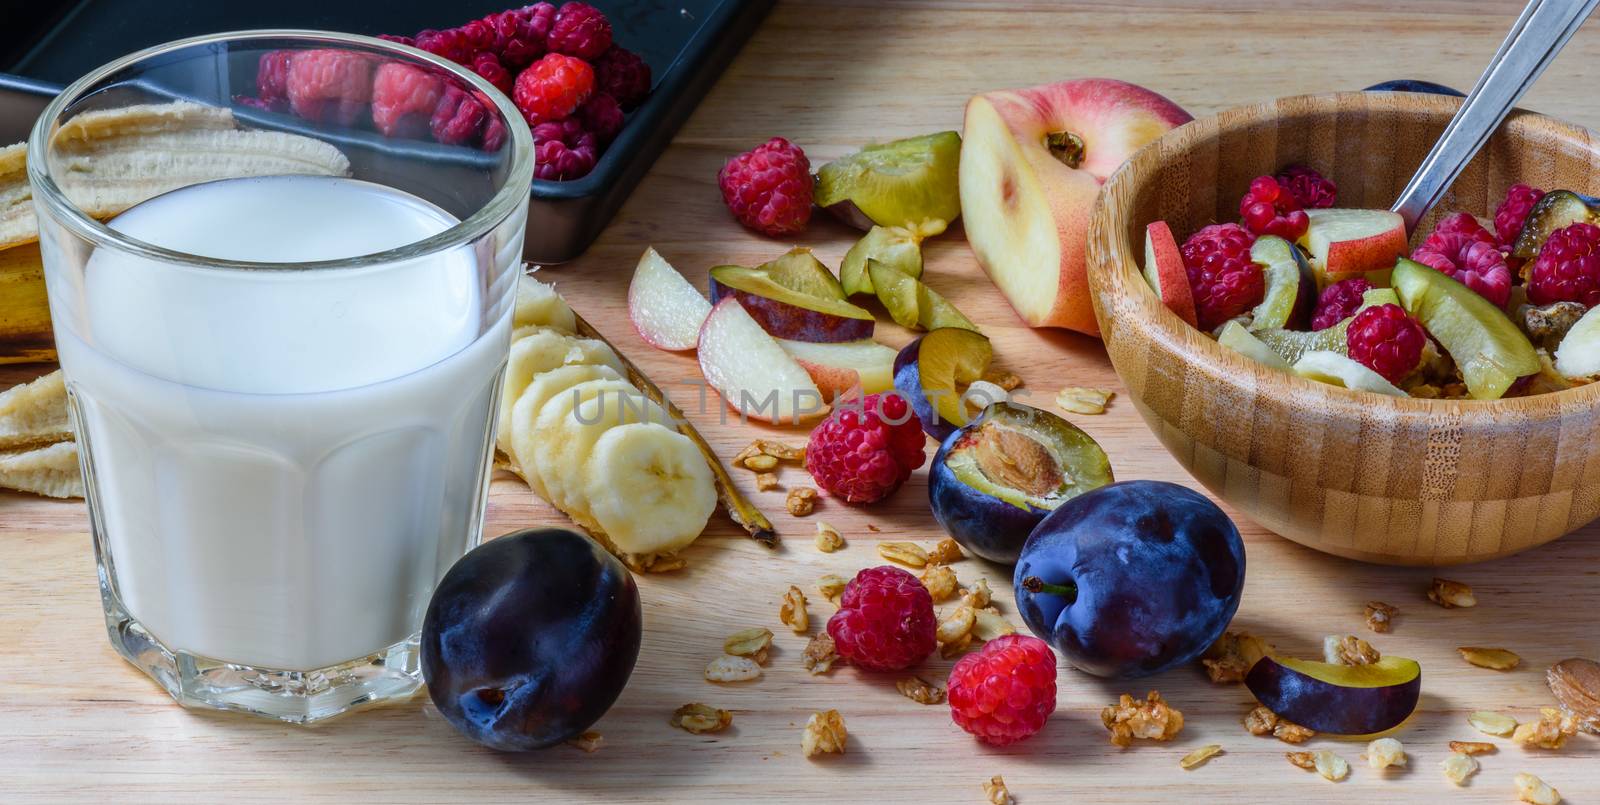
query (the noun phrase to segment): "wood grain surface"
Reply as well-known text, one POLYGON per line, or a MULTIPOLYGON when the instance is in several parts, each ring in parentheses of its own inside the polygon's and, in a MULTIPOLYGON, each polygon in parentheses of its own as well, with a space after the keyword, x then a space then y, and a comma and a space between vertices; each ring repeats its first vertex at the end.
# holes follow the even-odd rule
MULTIPOLYGON (((1237 197, 1252 178, 1291 164, 1312 165, 1336 182, 1341 207, 1388 208, 1459 107, 1458 99, 1404 93, 1354 93, 1291 97, 1228 110, 1170 133, 1134 157, 1105 187, 1089 244, 1092 284, 1108 353, 1152 429, 1195 478, 1280 535, 1341 556, 1396 564, 1437 565, 1487 560, 1538 545, 1586 524, 1600 514, 1600 384, 1492 402, 1425 400, 1356 392, 1277 371, 1222 346, 1165 309, 1140 274, 1147 223, 1165 219, 1178 234, 1237 216, 1237 197)), ((1462 209, 1489 216, 1509 185, 1520 182, 1546 188, 1594 187, 1600 170, 1600 149, 1584 127, 1521 111, 1508 118, 1419 227, 1412 241, 1419 243, 1439 218, 1462 209)))
MULTIPOLYGON (((643 578, 644 650, 628 690, 597 727, 606 743, 593 755, 565 746, 526 756, 503 756, 468 744, 420 697, 307 729, 177 708, 159 688, 114 655, 105 639, 83 506, 0 494, 0 801, 589 802, 982 803, 981 782, 1001 773, 1019 802, 1515 802, 1511 778, 1521 770, 1539 774, 1577 804, 1600 802, 1600 741, 1582 736, 1557 753, 1501 745, 1469 787, 1456 790, 1438 772, 1447 740, 1476 738, 1464 717, 1474 709, 1501 709, 1527 718, 1551 702, 1542 671, 1565 656, 1600 656, 1600 529, 1594 526, 1516 557, 1448 571, 1478 590, 1478 608, 1447 611, 1423 600, 1430 570, 1371 566, 1327 556, 1279 538, 1239 516, 1251 562, 1238 625, 1300 655, 1316 654, 1323 634, 1361 632, 1362 602, 1380 598, 1402 609, 1393 634, 1373 637, 1381 651, 1415 657, 1425 667, 1421 711, 1399 736, 1412 754, 1409 769, 1379 774, 1360 761, 1361 744, 1317 739, 1352 762, 1351 779, 1335 785, 1285 762, 1283 743, 1249 736, 1238 723, 1251 701, 1243 688, 1213 686, 1193 668, 1134 683, 1110 683, 1062 670, 1057 714, 1039 737, 1005 750, 982 748, 950 723, 946 709, 915 704, 894 691, 894 678, 843 669, 817 679, 800 668, 801 639, 776 622, 785 586, 877 564, 876 541, 938 537, 926 506, 925 471, 876 508, 853 509, 827 501, 806 521, 781 513, 782 492, 757 494, 788 541, 777 552, 760 548, 721 517, 691 551, 686 572, 643 578), (1178 741, 1119 750, 1109 745, 1097 711, 1123 691, 1139 694, 1156 687, 1188 717, 1178 741), (779 634, 765 678, 739 686, 711 686, 700 675, 728 632, 764 624, 779 634), (809 760, 800 756, 800 728, 813 710, 839 708, 851 729, 848 755, 809 760), (672 709, 695 700, 734 710, 732 729, 697 737, 666 726, 672 709), (1457 645, 1505 646, 1524 656, 1524 667, 1503 674, 1466 665, 1454 652, 1457 645), (842 553, 820 554, 809 543, 816 518, 836 524, 850 543, 842 553), (1181 771, 1177 759, 1208 742, 1227 751, 1196 771, 1181 771)), ((973 92, 1078 76, 1111 75, 1158 89, 1200 115, 1243 103, 1414 76, 1469 87, 1517 13, 1518 2, 1350 0, 1336 4, 1218 0, 971 3, 842 1, 780 4, 597 243, 581 260, 548 271, 574 305, 665 386, 699 377, 693 357, 656 352, 639 340, 624 317, 626 276, 648 243, 699 283, 715 263, 759 264, 788 247, 741 230, 723 210, 713 177, 727 156, 779 134, 805 146, 816 165, 871 141, 960 127, 962 105, 973 92)), ((1020 372, 1042 405, 1063 385, 1121 388, 1097 340, 1022 328, 972 259, 957 229, 927 244, 928 281, 986 328, 1001 361, 1020 372)), ((1102 417, 1072 417, 1109 449, 1118 477, 1193 482, 1121 396, 1102 417)), ((1524 104, 1586 125, 1600 124, 1600 96, 1590 91, 1600 28, 1581 30, 1524 104)), ((562 522, 517 481, 503 476, 492 487, 488 533, 562 522)), ((727 456, 758 435, 798 433, 721 421, 686 389, 677 399, 727 456)), ((834 266, 852 241, 852 231, 819 218, 803 240, 834 266)), ((955 566, 964 582, 986 577, 1014 619, 1004 570, 969 560, 955 566)), ((900 345, 910 336, 885 323, 879 338, 900 345)), ((0 382, 25 380, 33 370, 0 369, 0 382)), ((922 672, 937 679, 951 664, 935 658, 922 672)), ((801 470, 785 469, 784 487, 807 482, 801 470)))

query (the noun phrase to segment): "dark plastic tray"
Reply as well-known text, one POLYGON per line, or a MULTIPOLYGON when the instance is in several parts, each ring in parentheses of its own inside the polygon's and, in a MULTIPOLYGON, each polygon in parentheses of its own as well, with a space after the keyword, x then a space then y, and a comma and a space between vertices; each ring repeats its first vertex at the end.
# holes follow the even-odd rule
MULTIPOLYGON (((410 32, 424 28, 452 26, 515 4, 519 0, 465 0, 447 4, 417 0, 276 0, 260 3, 207 0, 77 0, 73 2, 24 2, 0 29, 0 145, 24 139, 35 118, 54 94, 80 75, 123 54, 165 41, 212 32, 258 28, 311 28, 368 34, 410 32)), ((611 17, 619 44, 640 53, 651 66, 654 83, 652 94, 628 119, 625 128, 587 177, 569 182, 533 181, 525 253, 534 262, 555 263, 575 258, 595 239, 776 0, 587 0, 611 17)))

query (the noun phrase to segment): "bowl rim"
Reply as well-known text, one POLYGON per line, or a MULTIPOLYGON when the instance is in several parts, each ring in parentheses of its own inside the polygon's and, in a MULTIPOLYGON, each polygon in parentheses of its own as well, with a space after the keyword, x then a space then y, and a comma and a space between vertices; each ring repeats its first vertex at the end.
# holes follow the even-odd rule
MULTIPOLYGON (((1145 176, 1164 160, 1173 144, 1209 127, 1218 136, 1261 121, 1283 117, 1285 104, 1331 106, 1356 98, 1375 111, 1424 111, 1453 116, 1463 99, 1447 96, 1402 92, 1335 92, 1289 96, 1227 108, 1167 131, 1135 153, 1105 182, 1090 214, 1088 276, 1093 303, 1102 333, 1110 332, 1102 308, 1114 304, 1133 305, 1132 328, 1153 344, 1180 357, 1185 365, 1235 387, 1248 377, 1255 389, 1293 390, 1318 396, 1329 404, 1328 414, 1346 413, 1404 418, 1478 414, 1508 418, 1542 418, 1600 406, 1600 381, 1560 391, 1492 400, 1397 397, 1320 382, 1272 368, 1221 345, 1214 337, 1187 323, 1157 298, 1138 268, 1144 257, 1122 235, 1122 223, 1129 217, 1125 210, 1112 208, 1111 199, 1133 199, 1136 177, 1145 176), (1135 283, 1140 290, 1130 294, 1125 287, 1135 283)), ((1518 108, 1496 130, 1497 134, 1507 126, 1537 124, 1588 152, 1600 164, 1600 146, 1586 127, 1518 108)))

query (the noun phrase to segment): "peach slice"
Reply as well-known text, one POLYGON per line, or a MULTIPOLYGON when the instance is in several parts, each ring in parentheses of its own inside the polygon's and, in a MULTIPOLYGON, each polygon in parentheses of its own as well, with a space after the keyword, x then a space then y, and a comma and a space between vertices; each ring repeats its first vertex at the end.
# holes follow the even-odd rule
POLYGON ((1327 208, 1306 210, 1311 223, 1301 241, 1311 255, 1313 264, 1332 279, 1338 279, 1348 275, 1388 269, 1407 252, 1408 244, 1404 220, 1399 214, 1385 210, 1327 208))
POLYGON ((641 256, 628 289, 628 308, 630 320, 643 340, 657 348, 672 351, 690 350, 696 347, 700 328, 711 309, 710 303, 672 266, 651 247, 641 256))
POLYGON ((1145 241, 1145 260, 1143 268, 1144 277, 1164 304, 1192 327, 1198 328, 1197 313, 1192 291, 1178 245, 1169 225, 1164 221, 1154 221, 1147 226, 1145 241))

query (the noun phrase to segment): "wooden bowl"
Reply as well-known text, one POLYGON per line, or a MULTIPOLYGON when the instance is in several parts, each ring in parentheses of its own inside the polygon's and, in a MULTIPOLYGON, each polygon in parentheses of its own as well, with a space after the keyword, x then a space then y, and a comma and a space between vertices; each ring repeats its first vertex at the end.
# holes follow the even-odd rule
MULTIPOLYGON (((1270 369, 1218 344, 1165 308, 1141 276, 1145 226, 1164 218, 1180 238, 1208 223, 1238 220, 1237 202, 1253 178, 1296 162, 1314 167, 1337 183, 1339 207, 1388 208, 1459 106, 1459 99, 1404 93, 1346 93, 1289 98, 1229 110, 1173 130, 1137 154, 1106 183, 1089 232, 1089 282, 1106 349, 1135 406, 1164 445, 1205 487, 1265 527, 1302 544, 1336 555, 1385 564, 1442 565, 1498 558, 1553 540, 1600 516, 1600 383, 1551 394, 1487 402, 1399 399, 1315 382, 1270 369)), ((1487 218, 1511 183, 1593 192, 1600 189, 1600 146, 1586 128, 1519 111, 1508 119, 1419 229, 1428 232, 1437 216, 1462 209, 1487 218)))

